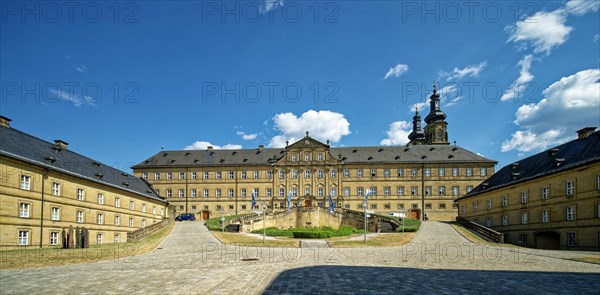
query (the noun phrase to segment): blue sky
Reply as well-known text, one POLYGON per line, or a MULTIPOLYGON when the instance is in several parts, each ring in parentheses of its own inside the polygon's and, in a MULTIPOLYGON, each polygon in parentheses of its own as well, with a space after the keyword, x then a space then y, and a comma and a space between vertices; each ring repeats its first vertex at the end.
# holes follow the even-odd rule
POLYGON ((449 139, 461 146, 498 161, 500 166, 574 138, 579 127, 600 126, 600 14, 598 1, 519 2, 515 1, 482 2, 358 1, 335 2, 287 1, 193 1, 97 2, 2 2, 0 34, 1 114, 12 119, 12 126, 46 140, 61 139, 69 142, 71 149, 124 170, 152 155, 161 149, 205 148, 208 144, 222 148, 279 146, 303 136, 307 129, 313 137, 337 146, 406 145, 415 105, 425 114, 430 110, 425 103, 436 80, 443 97, 442 109, 447 113, 449 139))

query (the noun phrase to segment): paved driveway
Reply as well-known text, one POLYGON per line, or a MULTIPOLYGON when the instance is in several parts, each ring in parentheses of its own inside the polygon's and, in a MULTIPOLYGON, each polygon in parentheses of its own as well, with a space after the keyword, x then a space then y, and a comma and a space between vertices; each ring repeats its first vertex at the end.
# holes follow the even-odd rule
POLYGON ((499 247, 485 247, 468 242, 448 224, 429 221, 422 224, 422 228, 411 243, 403 247, 335 249, 329 248, 267 248, 222 246, 207 230, 201 222, 178 223, 173 232, 158 249, 151 253, 128 259, 66 266, 2 271, 0 275, 0 294, 78 293, 201 294, 279 294, 284 293, 397 294, 403 291, 442 294, 512 294, 597 293, 600 288, 600 266, 539 255, 536 250, 499 247))

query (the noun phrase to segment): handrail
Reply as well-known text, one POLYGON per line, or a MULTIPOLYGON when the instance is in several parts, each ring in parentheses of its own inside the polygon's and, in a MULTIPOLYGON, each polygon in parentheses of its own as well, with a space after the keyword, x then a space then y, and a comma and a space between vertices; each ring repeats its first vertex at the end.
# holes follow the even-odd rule
POLYGON ((139 229, 132 232, 127 233, 127 242, 134 242, 139 240, 155 232, 164 227, 170 223, 170 219, 163 219, 161 222, 155 223, 149 226, 144 227, 139 229))
POLYGON ((496 231, 492 229, 466 219, 461 217, 456 217, 456 221, 460 224, 474 231, 482 236, 486 239, 493 242, 500 243, 504 243, 504 235, 500 232, 496 231))

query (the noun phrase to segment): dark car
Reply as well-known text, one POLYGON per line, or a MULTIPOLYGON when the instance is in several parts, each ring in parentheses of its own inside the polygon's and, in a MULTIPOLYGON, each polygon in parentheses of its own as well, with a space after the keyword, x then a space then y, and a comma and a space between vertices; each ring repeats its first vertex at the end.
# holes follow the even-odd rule
POLYGON ((195 215, 192 213, 188 213, 186 214, 182 214, 178 215, 175 219, 177 221, 195 221, 195 215))

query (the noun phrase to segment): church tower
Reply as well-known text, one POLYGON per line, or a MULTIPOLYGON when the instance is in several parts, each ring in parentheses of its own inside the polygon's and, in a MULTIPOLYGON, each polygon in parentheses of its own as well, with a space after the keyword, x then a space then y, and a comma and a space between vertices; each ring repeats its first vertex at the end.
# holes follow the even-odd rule
POLYGON ((430 110, 429 114, 425 118, 426 125, 425 130, 425 144, 442 144, 449 145, 448 138, 447 129, 446 114, 441 110, 440 105, 440 96, 437 92, 436 88, 436 84, 434 82, 433 89, 433 93, 430 97, 430 110))
POLYGON ((415 114, 413 118, 413 129, 411 133, 410 133, 408 137, 410 141, 409 144, 412 145, 418 145, 423 144, 425 140, 425 136, 421 127, 421 116, 419 115, 418 108, 416 108, 416 110, 415 114))

